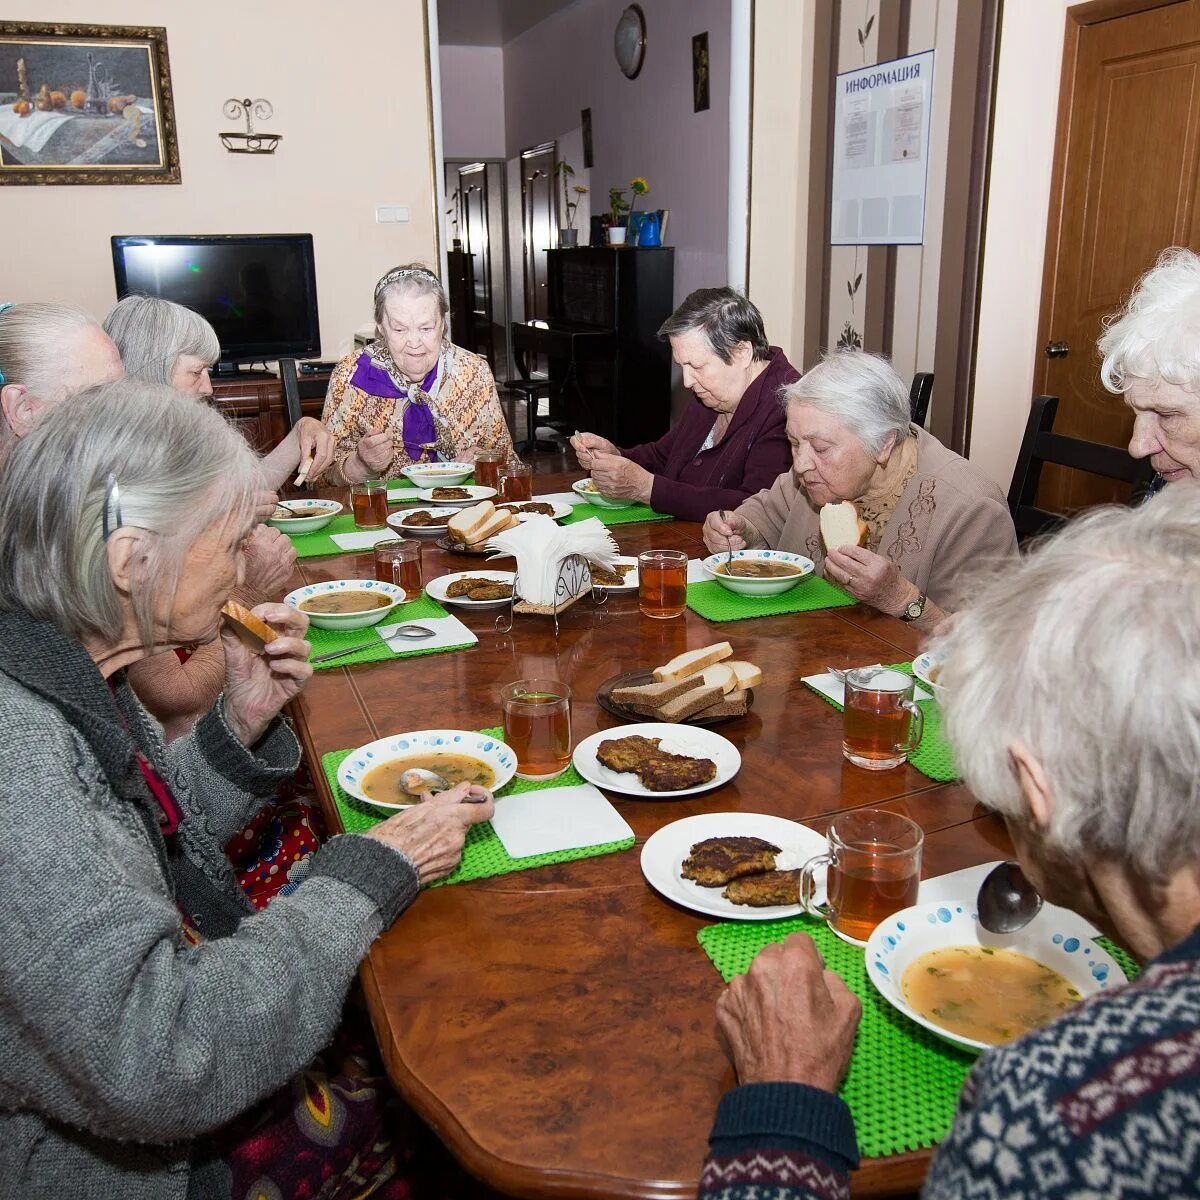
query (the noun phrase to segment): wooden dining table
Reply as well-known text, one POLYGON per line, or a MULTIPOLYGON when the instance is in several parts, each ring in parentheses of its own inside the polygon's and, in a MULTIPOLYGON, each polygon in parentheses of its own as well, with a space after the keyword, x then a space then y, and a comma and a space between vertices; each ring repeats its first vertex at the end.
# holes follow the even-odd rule
MULTIPOLYGON (((599 685, 618 672, 652 668, 689 649, 728 639, 737 658, 757 663, 765 674, 748 715, 718 727, 743 755, 741 769, 729 783, 700 794, 660 801, 606 793, 637 836, 634 849, 425 891, 374 945, 360 975, 385 1065, 396 1088, 471 1173, 499 1192, 516 1197, 681 1197, 694 1195, 717 1102, 736 1080, 716 1035, 714 1006, 724 984, 695 937, 712 919, 678 907, 649 887, 638 866, 642 844, 667 823, 700 813, 766 813, 823 829, 835 814, 858 807, 881 808, 909 816, 925 829, 923 876, 934 876, 1010 855, 1006 831, 960 784, 938 784, 908 765, 875 773, 842 759, 842 715, 800 682, 826 665, 908 661, 918 652, 918 632, 861 606, 715 624, 690 611, 670 621, 643 617, 635 594, 578 601, 559 618, 518 613, 508 633, 498 627, 495 611, 454 611, 480 640, 469 649, 316 672, 292 710, 331 831, 341 824, 320 764, 321 755, 412 729, 498 727, 502 684, 526 677, 556 677, 571 687, 573 742, 622 723, 596 703, 599 685)), ((928 1150, 864 1161, 854 1178, 855 1195, 896 1196, 919 1188, 930 1157, 928 1150)), ((698 524, 675 521, 613 526, 611 532, 625 555, 660 547, 706 556, 698 524)), ((303 582, 372 576, 371 553, 299 561, 303 582)), ((439 549, 428 539, 423 550, 424 580, 484 562, 439 549)), ((574 473, 536 476, 536 494, 566 491, 574 473)))

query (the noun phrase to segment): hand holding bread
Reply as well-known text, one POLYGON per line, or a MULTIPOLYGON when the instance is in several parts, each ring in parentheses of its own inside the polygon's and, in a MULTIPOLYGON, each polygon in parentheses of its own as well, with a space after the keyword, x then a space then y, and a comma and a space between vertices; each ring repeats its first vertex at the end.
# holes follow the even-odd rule
POLYGON ((869 528, 859 515, 856 507, 852 501, 847 500, 837 503, 830 503, 822 506, 819 516, 820 533, 827 551, 835 550, 847 546, 865 546, 869 535, 869 528))

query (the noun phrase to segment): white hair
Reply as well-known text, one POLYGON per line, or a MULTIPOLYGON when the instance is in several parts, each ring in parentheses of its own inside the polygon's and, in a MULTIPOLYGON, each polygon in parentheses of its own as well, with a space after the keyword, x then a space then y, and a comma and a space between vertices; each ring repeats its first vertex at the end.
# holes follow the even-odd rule
POLYGON ((172 600, 187 556, 200 533, 224 518, 236 529, 252 525, 256 494, 263 485, 257 458, 237 432, 215 409, 166 386, 125 379, 82 390, 71 404, 52 407, 12 450, 0 479, 0 609, 20 609, 54 624, 66 635, 113 644, 123 629, 124 611, 109 569, 103 525, 134 528, 143 536, 146 553, 135 572, 131 600, 144 646, 155 644, 155 611, 172 600), (116 480, 118 496, 111 496, 110 475, 116 480))
POLYGON ((1065 860, 1082 863, 1103 859, 1119 862, 1147 881, 1161 881, 1200 856, 1200 507, 1200 485, 1178 485, 1138 509, 1106 508, 1087 514, 1041 544, 1017 565, 1010 564, 958 617, 953 630, 935 645, 946 658, 941 674, 948 731, 963 778, 981 803, 1028 829, 1031 821, 1008 753, 1012 743, 1022 742, 1044 768, 1054 803, 1044 842, 1065 860))
POLYGON ((216 361, 221 353, 218 337, 208 321, 189 308, 161 298, 141 295, 131 295, 122 299, 106 316, 103 327, 118 348, 127 375, 153 383, 170 383, 177 363, 182 356, 193 356, 208 364, 216 361))
POLYGON ((874 455, 883 451, 889 436, 894 434, 896 442, 907 435, 911 420, 909 389, 885 357, 843 349, 827 355, 797 381, 782 390, 783 402, 809 406, 836 418, 874 455))
POLYGON ((393 295, 433 295, 437 300, 441 316, 445 319, 449 312, 449 303, 444 289, 436 274, 423 264, 416 262, 391 269, 377 282, 374 295, 374 314, 378 339, 383 340, 383 321, 388 298, 393 295))

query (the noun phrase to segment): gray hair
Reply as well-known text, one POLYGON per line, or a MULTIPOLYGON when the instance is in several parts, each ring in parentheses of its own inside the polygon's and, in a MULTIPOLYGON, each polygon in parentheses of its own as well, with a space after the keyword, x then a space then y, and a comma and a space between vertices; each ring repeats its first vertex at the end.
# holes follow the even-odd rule
POLYGON ((1200 854, 1200 488, 1181 484, 1138 509, 1108 508, 1088 514, 1042 544, 1016 566, 1009 563, 935 648, 946 656, 939 682, 945 688, 945 714, 959 769, 974 795, 987 806, 1027 828, 1030 820, 1007 749, 1022 741, 1044 767, 1055 802, 1044 843, 1070 862, 1115 859, 1148 881, 1162 880, 1200 854))
POLYGON ((882 452, 890 434, 898 441, 907 435, 911 420, 909 389, 885 357, 857 351, 842 350, 827 355, 797 381, 782 390, 783 401, 812 407, 838 419, 873 455, 882 452))
POLYGON ((658 330, 658 340, 666 340, 698 328, 705 333, 710 349, 725 364, 732 362, 732 352, 744 341, 751 345, 754 360, 767 361, 772 353, 761 314, 750 300, 731 287, 697 289, 690 293, 658 330))
POLYGON ((434 295, 437 299, 441 315, 446 318, 449 312, 448 300, 442 284, 434 272, 423 264, 415 262, 394 268, 385 274, 376 285, 374 295, 374 316, 378 336, 382 337, 382 327, 387 299, 393 294, 424 295, 434 295))
POLYGON ((182 356, 193 356, 210 365, 219 358, 220 346, 217 335, 207 320, 189 308, 164 299, 142 295, 130 295, 119 301, 106 317, 102 326, 116 344, 128 375, 152 383, 170 383, 176 365, 182 356))
POLYGON ((125 623, 122 604, 110 573, 103 529, 107 502, 110 528, 117 522, 142 533, 146 555, 138 560, 131 601, 143 646, 155 644, 155 608, 172 599, 189 552, 200 533, 223 518, 236 528, 250 528, 262 479, 258 461, 241 436, 215 410, 164 385, 125 379, 82 390, 70 405, 55 406, 15 446, 0 477, 0 559, 7 567, 0 575, 0 609, 20 609, 48 621, 69 636, 115 644, 125 623), (120 494, 113 500, 107 480, 114 475, 120 494))

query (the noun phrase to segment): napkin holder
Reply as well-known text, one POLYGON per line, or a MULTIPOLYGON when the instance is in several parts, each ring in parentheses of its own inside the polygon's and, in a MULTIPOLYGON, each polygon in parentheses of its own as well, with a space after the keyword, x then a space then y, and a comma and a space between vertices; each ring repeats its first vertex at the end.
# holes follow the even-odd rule
POLYGON ((520 570, 514 576, 512 592, 507 614, 507 624, 503 624, 505 618, 503 614, 497 617, 496 625, 500 632, 507 633, 511 631, 516 613, 553 616, 556 638, 559 632, 558 616, 586 594, 590 593, 595 605, 603 603, 604 597, 599 595, 593 584, 590 567, 582 554, 571 554, 560 560, 555 589, 555 599, 553 604, 538 604, 519 598, 520 570))

